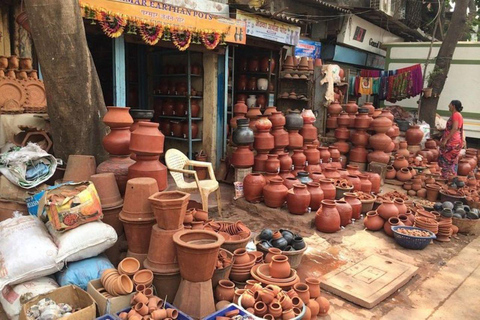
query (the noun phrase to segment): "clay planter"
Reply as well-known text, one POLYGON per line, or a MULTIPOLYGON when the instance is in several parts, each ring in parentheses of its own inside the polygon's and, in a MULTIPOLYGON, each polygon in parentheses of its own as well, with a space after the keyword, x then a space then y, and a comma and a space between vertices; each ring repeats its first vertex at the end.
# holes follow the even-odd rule
POLYGON ((337 209, 336 210, 336 205, 335 201, 329 200, 322 200, 322 206, 317 212, 315 218, 315 225, 317 230, 322 232, 331 233, 335 232, 340 230, 340 224, 341 222, 339 213, 337 209))
POLYGON ((188 203, 190 199, 190 194, 179 191, 166 191, 162 192, 158 192, 152 195, 148 199, 152 207, 157 224, 159 228, 167 230, 175 230, 182 227, 188 203))
POLYGON ((351 223, 352 215, 353 210, 350 204, 343 200, 337 200, 336 202, 335 200, 337 210, 340 216, 340 222, 341 226, 345 226, 351 223))
POLYGON ((407 131, 406 130, 405 137, 407 142, 409 146, 415 145, 419 145, 421 142, 423 138, 424 134, 420 129, 421 128, 417 125, 411 125, 407 131))
POLYGON ((145 267, 157 273, 163 273, 161 274, 178 272, 179 270, 173 237, 175 233, 182 231, 184 229, 183 225, 177 229, 167 230, 162 229, 157 225, 153 225, 147 258, 144 262, 145 267))
POLYGON ((117 207, 123 204, 123 199, 122 199, 113 173, 104 173, 100 174, 96 174, 91 176, 89 180, 94 183, 96 189, 103 209, 108 209, 113 207, 117 207))
POLYGON ((94 175, 96 170, 96 165, 95 158, 90 155, 70 155, 68 158, 67 164, 64 176, 62 181, 75 181, 73 182, 88 181, 90 176, 94 175))
POLYGON ((364 225, 368 230, 375 231, 381 230, 383 228, 385 221, 380 217, 376 211, 370 211, 366 213, 366 216, 364 220, 364 225))
POLYGON ((163 153, 163 151, 165 136, 159 131, 158 127, 158 123, 146 122, 140 122, 137 129, 131 133, 130 147, 130 151, 138 155, 159 155, 163 153))
POLYGON ((125 219, 134 220, 132 221, 144 219, 154 220, 153 210, 152 209, 148 198, 157 191, 157 185, 155 180, 151 178, 136 178, 128 181, 127 185, 122 213, 125 219))
POLYGON ((157 191, 162 191, 166 189, 168 185, 167 178, 167 168, 159 160, 159 155, 141 155, 137 154, 136 158, 136 162, 128 168, 128 173, 127 178, 130 179, 140 177, 149 177, 155 179, 157 183, 157 191))
POLYGON ((391 217, 385 222, 384 227, 384 231, 388 236, 392 237, 394 236, 393 232, 391 228, 393 226, 398 226, 405 225, 397 218, 399 217, 391 217))
POLYGON ((176 233, 173 237, 176 247, 178 261, 182 278, 192 282, 203 282, 211 279, 213 275, 217 261, 219 249, 224 241, 223 237, 213 232, 202 230, 185 230, 176 233))
POLYGON ((287 207, 290 213, 293 214, 301 215, 305 214, 308 210, 311 198, 310 194, 307 189, 306 185, 302 184, 294 184, 293 189, 288 192, 287 197, 287 207))
POLYGON ((254 154, 250 149, 248 145, 242 145, 237 147, 237 148, 232 154, 231 164, 236 168, 249 168, 253 166, 254 164, 254 154))
POLYGON ((128 250, 136 254, 147 254, 149 246, 152 227, 155 222, 155 218, 149 219, 134 219, 136 220, 129 219, 121 212, 119 216, 121 222, 123 223, 128 245, 128 250))
POLYGON ((329 179, 323 179, 321 180, 320 181, 320 186, 324 194, 324 199, 327 200, 334 200, 336 195, 336 189, 334 183, 333 185, 333 180, 329 179))
POLYGON ((356 193, 345 193, 344 196, 345 201, 352 207, 352 218, 356 220, 360 219, 361 215, 362 204, 358 197, 356 193))
POLYGON ((283 279, 289 277, 289 276, 291 272, 291 267, 289 262, 288 261, 288 257, 284 255, 274 255, 269 265, 270 275, 270 276, 274 278, 283 279))
POLYGON ((220 280, 214 292, 214 296, 217 302, 218 301, 226 301, 233 302, 233 300, 235 293, 235 284, 232 282, 228 280, 220 280))
POLYGON ((271 182, 263 188, 264 201, 266 206, 273 208, 278 208, 282 207, 285 202, 288 193, 288 189, 283 183, 283 179, 275 178, 269 181, 271 182))
POLYGON ((315 182, 311 182, 307 184, 307 189, 311 196, 310 203, 309 205, 312 211, 315 211, 319 209, 321 205, 321 201, 324 199, 324 195, 323 191, 320 187, 320 184, 315 182))
POLYGON ((386 200, 384 200, 381 205, 377 208, 377 212, 384 220, 388 220, 390 217, 394 217, 399 215, 398 208, 397 208, 392 201, 386 200))
POLYGON ((253 173, 246 176, 243 181, 243 187, 244 195, 245 199, 249 202, 257 203, 261 201, 263 193, 263 189, 267 183, 265 177, 261 174, 257 173, 253 173))

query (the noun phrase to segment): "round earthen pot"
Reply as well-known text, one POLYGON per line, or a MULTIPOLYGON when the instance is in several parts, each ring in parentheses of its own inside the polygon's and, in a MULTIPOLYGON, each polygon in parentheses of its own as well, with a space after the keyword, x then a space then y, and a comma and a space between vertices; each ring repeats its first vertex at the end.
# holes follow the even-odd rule
POLYGON ((394 205, 393 201, 385 200, 384 200, 381 205, 377 208, 377 212, 384 220, 388 220, 391 216, 392 217, 398 216, 399 212, 398 213, 398 208, 394 205))
POLYGON ((407 131, 406 130, 405 137, 407 142, 409 146, 415 145, 419 145, 421 142, 423 138, 424 134, 418 125, 411 125, 407 131))
POLYGON ((317 212, 315 218, 315 225, 317 230, 322 232, 331 233, 338 231, 340 228, 341 221, 339 213, 336 207, 335 201, 331 200, 323 200, 321 208, 317 212))
POLYGON ((291 271, 291 267, 287 256, 283 255, 274 255, 269 265, 269 268, 271 277, 281 279, 286 278, 290 275, 291 271))
POLYGON ((236 168, 248 168, 253 166, 254 164, 254 153, 249 149, 251 148, 247 145, 241 145, 237 147, 237 148, 232 154, 231 164, 236 168))
POLYGON ((304 152, 304 153, 306 157, 306 161, 308 161, 309 165, 318 164, 320 161, 320 152, 316 147, 315 145, 307 145, 307 149, 304 152))
POLYGON ((280 169, 280 161, 277 154, 267 154, 268 158, 265 164, 265 172, 270 173, 278 173, 280 169))
POLYGON ((300 129, 300 133, 303 137, 305 142, 313 142, 318 136, 318 131, 316 127, 311 123, 305 123, 301 130, 300 129))
POLYGON ((397 207, 399 214, 400 215, 405 215, 407 211, 407 206, 405 204, 403 199, 399 198, 395 198, 393 202, 395 203, 393 204, 397 207))
POLYGON ((355 192, 356 191, 361 191, 362 189, 362 183, 360 179, 357 175, 347 175, 346 178, 350 183, 353 187, 355 192))
POLYGON ((337 200, 336 202, 335 200, 337 210, 340 216, 341 224, 341 226, 345 227, 347 225, 351 223, 352 216, 353 210, 350 204, 347 202, 343 200, 337 200))
POLYGON ((292 167, 293 163, 293 159, 290 157, 288 153, 282 152, 278 157, 280 161, 280 170, 283 171, 290 171, 292 167))
POLYGON ((372 183, 369 179, 369 176, 365 174, 363 174, 359 176, 361 183, 361 191, 367 193, 368 193, 372 192, 372 183))
POLYGON ((390 128, 393 124, 392 120, 386 117, 377 117, 372 121, 371 126, 377 133, 386 133, 390 128))
POLYGON ((458 169, 457 171, 458 175, 463 176, 467 176, 472 170, 472 168, 469 162, 469 160, 464 158, 465 159, 461 159, 458 164, 458 169))
POLYGON ((324 199, 324 195, 323 191, 320 187, 320 184, 315 182, 309 182, 307 185, 307 189, 311 196, 310 203, 309 205, 312 211, 317 210, 319 209, 321 205, 321 201, 324 199))
POLYGON ((370 211, 366 213, 366 216, 364 220, 364 225, 368 230, 373 231, 377 231, 382 229, 384 225, 385 221, 380 217, 376 211, 370 211))
POLYGON ((412 174, 407 167, 404 167, 399 170, 398 170, 396 174, 396 178, 400 181, 404 182, 409 180, 412 178, 412 174))
POLYGON ((262 116, 257 120, 255 125, 257 130, 269 130, 272 128, 272 124, 270 120, 269 120, 267 116, 262 116))
POLYGON ((403 156, 401 156, 397 155, 397 156, 392 164, 395 169, 395 170, 399 170, 404 167, 408 167, 409 164, 407 159, 403 156))
MULTIPOLYGON (((285 126, 286 122, 286 121, 285 117, 281 111, 272 111, 268 118, 271 122, 273 127, 281 127, 285 126)), ((265 110, 264 115, 266 115, 266 111, 265 110)))
POLYGON ((337 168, 328 167, 326 168, 325 168, 324 172, 323 172, 326 178, 331 179, 340 179, 341 177, 340 173, 339 173, 337 168))
POLYGON ((214 292, 214 296, 217 301, 226 301, 233 302, 233 300, 235 293, 235 285, 232 281, 226 280, 220 280, 214 292))
POLYGON ((342 106, 337 102, 332 102, 327 108, 327 110, 328 114, 332 115, 336 115, 340 114, 343 110, 342 106))
POLYGON ((398 219, 398 215, 397 217, 391 217, 385 222, 384 227, 384 231, 388 236, 392 237, 394 236, 393 231, 391 228, 393 226, 400 226, 405 225, 398 219))
POLYGON ((268 152, 274 148, 275 147, 274 142, 274 136, 268 131, 270 130, 257 130, 259 131, 255 134, 254 145, 254 149, 258 151, 263 151, 268 152))
POLYGON ((305 214, 308 210, 311 198, 310 194, 307 189, 307 185, 297 183, 293 185, 293 189, 289 190, 287 197, 287 207, 290 213, 294 214, 301 215, 305 214))
POLYGON ((163 153, 163 149, 165 137, 158 129, 158 123, 146 122, 140 122, 137 129, 131 133, 130 147, 130 151, 131 151, 138 155, 159 155, 163 153))
POLYGON ((299 134, 299 131, 297 130, 289 130, 288 133, 289 137, 289 141, 288 148, 290 150, 300 149, 303 148, 303 142, 304 144, 303 136, 299 134))
POLYGON ((271 182, 263 188, 264 201, 268 207, 277 208, 282 207, 285 202, 288 192, 288 188, 283 184, 283 180, 279 178, 275 178, 269 181, 271 182))
POLYGON ((387 151, 388 149, 391 145, 392 141, 390 137, 383 133, 378 133, 374 135, 372 135, 369 139, 369 145, 374 149, 380 151, 387 151))
POLYGON ((390 160, 390 155, 382 151, 376 150, 372 152, 370 152, 367 156, 368 163, 373 161, 388 164, 390 160))
POLYGON ((320 151, 320 157, 324 163, 327 163, 331 157, 331 154, 328 148, 329 147, 320 147, 318 148, 320 151))
POLYGON ((304 166, 307 159, 305 153, 304 155, 304 151, 301 149, 297 149, 292 152, 294 152, 291 158, 294 166, 304 166))
POLYGON ((359 220, 361 216, 362 202, 358 199, 358 195, 355 193, 345 193, 344 196, 345 201, 352 207, 352 218, 356 220, 359 220))
POLYGON ((336 189, 335 187, 332 179, 324 179, 320 180, 320 186, 324 194, 324 199, 329 200, 334 200, 335 198, 336 193, 336 189))
POLYGON ((247 175, 244 179, 243 184, 243 188, 245 199, 250 202, 257 203, 262 200, 263 190, 267 182, 264 176, 258 173, 254 173, 247 175))

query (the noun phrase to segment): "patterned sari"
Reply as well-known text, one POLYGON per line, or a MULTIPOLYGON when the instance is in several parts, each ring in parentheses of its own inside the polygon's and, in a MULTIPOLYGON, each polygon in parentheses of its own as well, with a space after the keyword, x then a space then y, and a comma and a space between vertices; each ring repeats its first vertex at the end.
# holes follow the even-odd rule
POLYGON ((447 137, 450 133, 452 129, 454 120, 458 122, 458 129, 456 133, 446 142, 445 147, 440 149, 440 153, 438 163, 441 168, 441 173, 443 178, 447 178, 450 176, 454 176, 457 174, 458 160, 460 152, 463 147, 463 118, 459 112, 455 112, 449 119, 447 122, 443 138, 447 137))

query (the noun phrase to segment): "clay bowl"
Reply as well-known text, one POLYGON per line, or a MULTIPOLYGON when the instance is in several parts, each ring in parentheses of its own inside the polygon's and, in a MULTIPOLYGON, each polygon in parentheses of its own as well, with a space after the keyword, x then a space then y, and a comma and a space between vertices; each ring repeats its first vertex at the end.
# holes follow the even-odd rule
POLYGON ((120 274, 124 274, 128 276, 133 276, 140 268, 140 262, 136 259, 132 257, 127 257, 120 262, 118 266, 118 270, 120 274))
POLYGON ((258 268, 262 265, 257 265, 252 268, 251 272, 251 276, 256 280, 266 285, 276 285, 280 287, 285 290, 288 290, 292 288, 295 284, 300 282, 300 279, 298 275, 290 282, 286 283, 278 283, 274 281, 265 280, 257 274, 258 268))
POLYGON ((104 283, 106 283, 108 279, 114 276, 118 276, 118 273, 116 269, 106 269, 102 274, 101 278, 101 282, 104 283))
POLYGON ((147 269, 142 269, 144 270, 137 271, 133 277, 133 280, 136 285, 142 284, 148 287, 152 284, 153 278, 153 273, 151 270, 147 269))
POLYGON ((236 282, 244 282, 249 279, 250 279, 251 276, 250 271, 242 272, 234 272, 233 269, 230 273, 230 279, 236 282))
POLYGON ((225 242, 230 240, 231 236, 229 233, 225 232, 218 232, 218 234, 222 236, 225 240, 225 242))
POLYGON ((250 259, 250 261, 246 263, 241 264, 237 264, 234 259, 233 269, 234 268, 251 267, 254 265, 257 258, 256 254, 254 254, 250 252, 247 253, 250 259))
POLYGON ((281 278, 283 279, 278 278, 274 278, 270 276, 269 264, 261 264, 256 270, 256 274, 263 279, 271 282, 280 283, 288 283, 292 281, 294 281, 297 276, 297 274, 296 270, 292 269, 291 270, 290 275, 286 278, 281 278))
POLYGON ((254 251, 250 252, 250 253, 256 256, 256 263, 262 260, 263 260, 264 254, 262 252, 258 251, 254 251))

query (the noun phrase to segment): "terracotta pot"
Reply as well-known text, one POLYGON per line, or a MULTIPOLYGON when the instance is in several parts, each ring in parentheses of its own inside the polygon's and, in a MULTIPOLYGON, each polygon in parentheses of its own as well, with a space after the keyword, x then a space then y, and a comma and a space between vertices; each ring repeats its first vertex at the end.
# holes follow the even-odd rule
POLYGON ((307 160, 309 164, 318 164, 320 161, 320 152, 316 147, 315 145, 307 145, 307 149, 305 150, 306 162, 307 160))
MULTIPOLYGON (((191 138, 193 139, 197 138, 199 130, 198 125, 196 122, 191 122, 191 138)), ((181 136, 186 139, 189 137, 189 129, 188 122, 184 122, 181 126, 182 130, 181 136)))
POLYGON ((395 217, 399 215, 398 208, 394 205, 393 201, 385 200, 384 200, 381 205, 377 208, 377 213, 385 220, 387 220, 391 217, 395 217))
POLYGON ((354 191, 361 191, 362 189, 362 183, 359 177, 355 175, 347 175, 346 179, 348 180, 353 187, 354 191))
POLYGON ((78 182, 83 181, 87 181, 91 176, 95 174, 96 169, 96 165, 95 158, 90 155, 70 155, 68 158, 67 164, 65 172, 63 179, 65 181, 74 181, 78 182))
POLYGON ((288 153, 282 152, 284 153, 279 154, 278 159, 279 157, 280 163, 280 171, 290 171, 292 167, 293 163, 293 159, 290 157, 288 153))
POLYGON ((274 135, 270 134, 269 130, 258 130, 257 134, 255 134, 255 138, 253 146, 255 150, 268 152, 274 148, 275 147, 274 142, 274 135))
POLYGON ((128 250, 134 253, 139 254, 147 254, 149 246, 152 228, 155 223, 155 219, 143 219, 131 220, 126 218, 122 211, 119 216, 120 220, 123 224, 128 245, 128 250))
POLYGON ((324 199, 324 195, 323 191, 320 187, 320 184, 315 182, 311 182, 307 184, 307 189, 310 194, 310 201, 309 205, 312 211, 315 211, 319 209, 321 205, 321 201, 324 199))
POLYGON ((127 178, 130 179, 140 177, 150 177, 156 179, 158 191, 162 191, 166 189, 168 185, 167 180, 167 168, 159 160, 159 155, 136 155, 136 163, 132 165, 128 168, 128 173, 127 178))
POLYGON ((458 166, 457 174, 461 176, 467 176, 472 170, 472 168, 468 160, 464 158, 459 161, 458 166))
POLYGON ((290 213, 293 214, 301 215, 305 214, 308 210, 311 198, 310 194, 307 189, 307 185, 297 183, 293 185, 293 189, 288 192, 287 197, 287 207, 290 213))
POLYGON ((394 204, 397 208, 399 213, 397 214, 400 215, 405 215, 407 211, 407 206, 405 204, 403 199, 399 198, 395 198, 394 200, 394 204))
POLYGON ((421 142, 423 138, 424 134, 420 129, 421 128, 417 125, 411 125, 407 131, 406 130, 405 137, 407 142, 409 146, 415 145, 419 145, 421 142))
POLYGON ((283 180, 275 178, 271 180, 269 184, 266 185, 263 189, 264 201, 266 206, 274 208, 278 208, 282 207, 286 200, 288 189, 283 183, 283 180))
POLYGON ((158 192, 152 195, 148 199, 153 209, 154 214, 159 228, 167 230, 174 230, 180 228, 183 224, 184 219, 188 203, 190 199, 190 194, 179 191, 166 191, 162 192, 158 192))
POLYGON ((307 284, 303 283, 296 283, 293 288, 294 288, 294 290, 297 294, 300 299, 306 304, 309 302, 310 298, 310 294, 309 287, 307 284))
POLYGON ((304 140, 304 141, 311 142, 318 138, 318 131, 316 127, 311 123, 305 123, 301 130, 300 129, 300 134, 303 136, 304 140))
POLYGON ((366 213, 366 216, 364 220, 364 225, 368 230, 375 231, 381 230, 383 228, 385 221, 378 215, 377 211, 370 211, 366 213))
POLYGON ((261 301, 257 301, 254 306, 253 308, 254 310, 254 315, 256 315, 258 317, 262 317, 267 314, 268 309, 266 304, 265 303, 261 301))
POLYGON ((325 167, 324 173, 325 177, 329 179, 340 179, 341 177, 340 173, 339 173, 337 168, 327 167, 326 169, 325 167))
POLYGON ((320 180, 325 179, 327 179, 326 178, 321 171, 322 170, 318 170, 316 171, 312 171, 310 172, 310 176, 314 182, 320 183, 320 180))
POLYGON ((384 231, 388 236, 392 237, 394 236, 393 232, 391 228, 393 226, 400 226, 405 225, 397 218, 399 217, 391 217, 385 222, 384 227, 384 231))
POLYGON ((116 232, 118 237, 122 236, 124 233, 123 225, 119 219, 119 214, 121 211, 123 207, 123 200, 122 202, 119 206, 106 208, 102 208, 103 215, 102 222, 106 223, 114 228, 116 232))
POLYGON ((262 151, 261 152, 257 152, 257 154, 254 158, 254 160, 253 171, 260 172, 265 172, 265 166, 266 162, 268 159, 268 152, 262 151))
POLYGON ((368 129, 370 126, 373 120, 367 113, 360 113, 356 116, 355 123, 355 128, 358 129, 368 129))
POLYGON ((347 202, 343 200, 337 200, 336 202, 335 200, 337 210, 340 216, 341 226, 345 226, 351 223, 352 216, 353 212, 351 205, 347 202))
POLYGON ((244 179, 243 184, 243 188, 245 199, 250 202, 257 203, 261 201, 263 192, 263 189, 267 182, 263 175, 257 173, 253 173, 248 175, 244 179))
POLYGON ((356 219, 354 220, 359 220, 361 216, 362 202, 358 199, 358 195, 355 193, 345 193, 344 196, 345 201, 351 206, 352 210, 351 218, 356 219))
POLYGON ((331 116, 327 117, 326 124, 326 128, 329 129, 336 129, 338 126, 338 122, 337 124, 338 117, 335 115, 329 115, 331 116))
POLYGON ((150 122, 140 122, 137 129, 131 133, 130 147, 130 151, 138 155, 159 155, 163 153, 163 149, 165 137, 158 129, 158 124, 150 122))
POLYGON ((328 114, 332 115, 336 115, 340 114, 343 110, 342 106, 337 102, 331 102, 327 108, 327 110, 328 114))
POLYGON ((372 190, 372 184, 370 180, 369 181, 369 176, 365 174, 359 176, 361 183, 361 191, 366 193, 370 193, 372 190))
POLYGON ((192 282, 200 282, 210 280, 213 275, 217 261, 218 252, 220 247, 224 241, 223 237, 213 232, 202 230, 185 230, 176 233, 173 237, 176 247, 178 261, 182 278, 192 282), (196 261, 193 265, 192 261, 196 261))
POLYGON ((315 218, 315 223, 316 229, 322 232, 331 233, 335 232, 340 230, 340 224, 341 222, 339 213, 336 207, 335 201, 331 200, 322 200, 322 206, 317 212, 315 218))
MULTIPOLYGON (((151 205, 148 198, 156 192, 157 192, 157 185, 155 180, 151 178, 146 177, 144 178, 140 178, 130 179, 127 184, 127 185, 122 213, 125 219, 132 220, 146 219, 151 220, 155 219, 151 205)), ((135 251, 133 252, 140 253, 135 251)))
POLYGON ((380 191, 381 182, 381 178, 379 174, 372 172, 367 172, 366 175, 368 176, 369 180, 372 184, 372 189, 371 189, 373 193, 379 193, 380 191))
POLYGON ((267 116, 262 116, 256 121, 255 125, 257 130, 268 131, 272 128, 272 124, 270 120, 269 120, 267 116))
POLYGON ((369 138, 369 143, 372 148, 379 151, 387 151, 390 146, 392 142, 391 138, 386 135, 387 134, 381 133, 377 133, 369 138))
POLYGON ((388 164, 390 160, 390 155, 382 151, 381 151, 375 150, 377 151, 370 152, 367 156, 367 161, 370 162, 374 161, 377 162, 388 164))
POLYGON ((393 168, 394 166, 395 170, 399 170, 404 167, 407 167, 409 164, 407 158, 406 160, 404 156, 398 156, 398 154, 393 163, 393 168))
MULTIPOLYGON (((269 116, 268 118, 271 122, 273 127, 283 127, 286 123, 286 119, 282 112, 280 111, 272 111, 269 116)), ((264 115, 267 115, 267 109, 264 113, 264 115)))
POLYGON ((396 175, 396 171, 394 167, 392 166, 387 166, 387 168, 385 176, 386 179, 395 179, 396 175))
POLYGON ((291 158, 294 166, 304 166, 307 159, 302 149, 297 149, 292 152, 294 152, 291 158))
POLYGON ((334 145, 335 146, 337 147, 341 154, 345 154, 348 153, 350 149, 350 145, 344 140, 339 140, 335 142, 334 145))
POLYGON ((166 230, 155 224, 152 229, 147 259, 143 262, 145 267, 157 273, 171 273, 178 272, 179 268, 177 260, 175 245, 173 239, 174 234, 183 230, 184 226, 182 225, 176 229, 166 230))
POLYGON ((235 293, 235 285, 232 281, 226 280, 220 280, 214 292, 214 296, 217 301, 226 301, 233 302, 233 300, 235 293))
POLYGON ((270 275, 271 277, 281 279, 286 278, 290 275, 291 271, 290 263, 288 261, 288 257, 284 255, 274 255, 269 265, 270 275))
POLYGON ((231 160, 231 164, 236 168, 248 168, 253 166, 254 164, 254 154, 250 149, 248 145, 242 145, 237 147, 237 149, 233 152, 231 160))
POLYGON ((123 199, 122 199, 113 173, 104 173, 100 174, 95 174, 91 176, 89 180, 94 184, 96 189, 103 209, 108 209, 113 207, 117 207, 123 204, 123 199))
POLYGON ((407 167, 403 167, 396 173, 396 177, 398 180, 403 182, 406 181, 410 180, 412 178, 412 174, 407 167))
POLYGON ((324 199, 327 200, 334 200, 335 198, 336 193, 336 189, 333 183, 333 180, 331 179, 322 179, 324 180, 320 180, 320 186, 324 194, 324 199))
POLYGON ((350 136, 350 131, 345 127, 340 127, 336 129, 335 130, 335 138, 338 139, 344 140, 348 140, 350 136))
POLYGON ((376 132, 377 133, 386 133, 390 128, 393 124, 392 120, 386 117, 377 117, 371 122, 371 126, 376 132))
POLYGON ((109 159, 101 163, 96 169, 97 173, 105 173, 112 172, 115 176, 116 181, 120 192, 123 195, 125 191, 127 180, 128 171, 128 167, 135 163, 135 161, 131 159, 129 155, 127 156, 117 156, 111 155, 109 159))
POLYGON ((298 130, 289 130, 288 135, 289 133, 289 142, 288 149, 293 150, 303 148, 304 141, 302 136, 298 133, 298 130))

